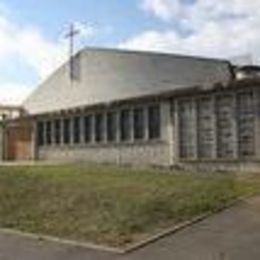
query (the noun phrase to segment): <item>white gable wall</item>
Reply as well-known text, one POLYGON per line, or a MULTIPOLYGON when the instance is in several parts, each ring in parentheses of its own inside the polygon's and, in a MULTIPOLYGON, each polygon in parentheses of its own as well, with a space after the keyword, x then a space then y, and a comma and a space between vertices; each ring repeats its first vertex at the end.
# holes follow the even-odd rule
POLYGON ((79 53, 80 65, 80 80, 74 80, 72 85, 69 76, 69 65, 65 64, 48 79, 25 101, 24 106, 27 111, 31 114, 41 113, 81 106, 86 106, 101 103, 107 103, 120 100, 147 95, 154 95, 166 92, 198 86, 204 88, 211 88, 215 83, 227 84, 230 80, 229 63, 225 61, 187 57, 183 56, 159 54, 93 49, 86 49, 79 53))

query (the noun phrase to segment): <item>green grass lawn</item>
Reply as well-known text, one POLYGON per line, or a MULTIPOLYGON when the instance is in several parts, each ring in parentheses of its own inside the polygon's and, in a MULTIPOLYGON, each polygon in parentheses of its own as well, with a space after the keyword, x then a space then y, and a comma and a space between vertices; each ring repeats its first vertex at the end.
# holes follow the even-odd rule
POLYGON ((63 238, 114 246, 121 246, 136 241, 173 225, 204 213, 213 211, 221 208, 239 196, 256 193, 260 190, 260 175, 245 175, 238 177, 233 174, 199 174, 162 170, 140 170, 120 167, 79 164, 79 165, 0 167, 0 227, 11 228, 34 233, 56 236, 63 238))

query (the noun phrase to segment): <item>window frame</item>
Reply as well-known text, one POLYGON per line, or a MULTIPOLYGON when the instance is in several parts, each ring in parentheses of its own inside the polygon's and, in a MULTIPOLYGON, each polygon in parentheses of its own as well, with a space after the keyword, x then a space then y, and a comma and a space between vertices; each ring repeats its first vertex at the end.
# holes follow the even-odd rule
POLYGON ((125 108, 120 110, 119 119, 119 128, 120 138, 120 142, 130 142, 131 140, 131 109, 129 108, 125 108))
POLYGON ((92 143, 93 139, 93 133, 94 135, 93 126, 93 118, 94 118, 93 114, 86 114, 88 115, 84 115, 83 120, 83 134, 84 138, 83 136, 84 142, 85 144, 89 144, 92 143), (87 124, 88 121, 88 126, 87 124), (87 130, 88 128, 88 132, 87 130))
POLYGON ((95 120, 94 121, 94 130, 95 138, 94 136, 95 143, 99 144, 103 142, 104 142, 104 131, 105 121, 105 117, 103 112, 99 112, 94 115, 95 120))
POLYGON ((118 129, 118 115, 117 111, 108 111, 106 115, 106 132, 107 142, 110 143, 115 142, 117 141, 118 129))
POLYGON ((50 120, 46 120, 45 125, 46 123, 45 130, 45 143, 48 147, 49 146, 51 145, 53 140, 51 139, 53 139, 52 136, 52 121, 50 120))
POLYGON ((160 104, 152 104, 148 106, 147 111, 147 122, 148 136, 148 140, 157 140, 161 139, 161 108, 160 104), (155 115, 157 114, 152 114, 152 112, 155 112, 159 114, 155 115), (152 109, 155 109, 155 111, 152 111, 152 109))
POLYGON ((63 144, 66 145, 70 145, 71 143, 71 118, 67 117, 65 119, 64 117, 62 121, 63 123, 63 144))
POLYGON ((37 146, 41 147, 45 145, 45 137, 44 139, 45 133, 45 122, 43 121, 38 121, 37 124, 37 146))
POLYGON ((146 136, 146 118, 145 113, 146 111, 144 107, 135 107, 133 110, 133 137, 135 141, 140 141, 145 140, 146 136), (139 111, 141 113, 138 115, 139 111), (140 125, 138 124, 141 123, 140 125))
POLYGON ((81 116, 79 115, 75 115, 72 119, 72 129, 73 127, 72 138, 73 144, 75 144, 76 145, 81 143, 81 116))
POLYGON ((53 143, 56 145, 60 145, 62 141, 62 123, 61 119, 55 119, 53 124, 54 126, 54 133, 53 137, 54 137, 53 143))

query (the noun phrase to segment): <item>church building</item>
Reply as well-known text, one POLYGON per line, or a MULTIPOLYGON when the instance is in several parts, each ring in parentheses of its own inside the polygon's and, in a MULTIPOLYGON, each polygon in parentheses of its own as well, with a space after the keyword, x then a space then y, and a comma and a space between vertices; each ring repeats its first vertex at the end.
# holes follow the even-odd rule
POLYGON ((167 54, 106 49, 86 48, 75 55, 70 61, 59 68, 26 99, 22 106, 23 113, 18 117, 3 120, 1 124, 1 156, 3 160, 91 161, 103 163, 170 166, 224 170, 232 169, 255 170, 260 166, 260 69, 256 66, 235 66, 227 60, 223 60, 167 54))

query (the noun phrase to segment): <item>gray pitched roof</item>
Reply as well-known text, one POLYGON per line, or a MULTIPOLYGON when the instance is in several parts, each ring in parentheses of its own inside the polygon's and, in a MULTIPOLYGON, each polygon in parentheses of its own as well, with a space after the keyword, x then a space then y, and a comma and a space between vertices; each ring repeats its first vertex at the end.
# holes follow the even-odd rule
POLYGON ((24 103, 24 107, 29 113, 34 114, 81 106, 93 105, 99 103, 104 103, 147 95, 154 95, 166 92, 198 86, 206 88, 218 83, 227 84, 230 80, 230 76, 229 62, 224 60, 209 59, 177 55, 127 51, 106 49, 90 49, 86 48, 77 54, 75 59, 80 65, 80 79, 75 81, 71 84, 69 73, 69 67, 68 63, 61 67, 34 91, 24 103))

